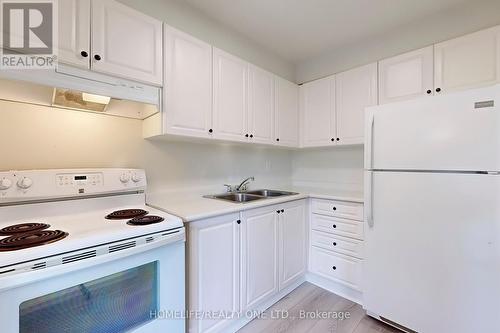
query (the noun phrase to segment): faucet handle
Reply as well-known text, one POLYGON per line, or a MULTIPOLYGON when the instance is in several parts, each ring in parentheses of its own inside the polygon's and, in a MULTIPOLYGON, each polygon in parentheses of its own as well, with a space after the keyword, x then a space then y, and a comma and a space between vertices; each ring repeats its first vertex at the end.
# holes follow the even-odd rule
POLYGON ((228 184, 224 184, 224 185, 226 188, 227 192, 233 192, 233 186, 228 184))

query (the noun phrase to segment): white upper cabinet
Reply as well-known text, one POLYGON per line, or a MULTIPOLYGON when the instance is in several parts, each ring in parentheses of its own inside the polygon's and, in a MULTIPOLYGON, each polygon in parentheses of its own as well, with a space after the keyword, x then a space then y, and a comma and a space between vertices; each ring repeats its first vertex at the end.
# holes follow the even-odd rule
POLYGON ((280 264, 279 271, 279 290, 282 290, 295 282, 305 274, 307 266, 307 237, 306 239, 307 228, 306 201, 302 200, 284 204, 284 209, 279 218, 279 260, 280 264))
POLYGON ((500 81, 500 27, 499 26, 440 43, 435 45, 435 82, 436 92, 447 92, 455 90, 465 89, 487 85, 494 84, 500 81))
POLYGON ((430 46, 425 48, 407 53, 391 58, 383 60, 379 62, 379 103, 382 104, 414 98, 426 95, 432 95, 434 90, 434 70, 433 66, 434 60, 433 47, 430 46))
POLYGON ((343 72, 336 75, 336 95, 337 135, 339 144, 362 144, 364 140, 364 119, 365 107, 376 105, 378 100, 377 83, 377 63, 374 63, 343 72))
POLYGON ((212 46, 178 30, 165 26, 164 33, 165 72, 164 97, 164 109, 165 133, 195 137, 211 137, 209 131, 212 125, 212 46))
POLYGON ((278 145, 294 147, 298 147, 299 143, 299 115, 298 98, 299 92, 298 85, 276 76, 275 83, 275 129, 275 143, 278 145))
POLYGON ((90 23, 91 21, 90 16, 91 0, 65 0, 58 2, 58 28, 59 32, 58 43, 58 61, 78 67, 88 69, 90 65, 90 56, 91 52, 90 45, 90 34, 91 30, 90 23))
POLYGON ((242 294, 240 299, 242 303, 241 310, 254 310, 258 304, 278 291, 278 254, 277 250, 278 242, 278 213, 274 206, 242 212, 241 239, 242 266, 241 287, 242 294))
POLYGON ((249 77, 248 122, 248 130, 249 140, 252 142, 267 144, 273 143, 274 135, 274 75, 250 64, 249 71, 249 77))
POLYGON ((111 0, 94 0, 92 4, 92 53, 91 66, 95 71, 124 77, 139 81, 158 85, 162 85, 162 22, 115 1, 111 0))
POLYGON ((213 107, 213 136, 218 139, 236 141, 248 141, 244 134, 248 134, 247 127, 247 106, 248 84, 248 64, 244 61, 219 49, 213 48, 213 86, 214 90, 213 107))
POLYGON ((335 76, 328 77, 304 84, 299 87, 300 95, 301 119, 301 145, 305 147, 331 145, 336 137, 335 94, 335 76))

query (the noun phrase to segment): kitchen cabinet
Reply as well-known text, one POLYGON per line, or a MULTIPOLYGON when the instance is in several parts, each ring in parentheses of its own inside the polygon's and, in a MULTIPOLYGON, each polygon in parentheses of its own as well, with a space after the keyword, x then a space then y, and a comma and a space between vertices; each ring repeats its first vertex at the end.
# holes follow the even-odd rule
POLYGON ((139 81, 161 85, 163 76, 162 67, 162 22, 113 0, 100 0, 92 2, 92 69, 98 72, 130 78, 139 81))
POLYGON ((164 102, 164 109, 165 133, 168 134, 207 138, 211 136, 210 131, 212 124, 212 46, 180 31, 165 25, 164 36, 165 69, 164 102))
POLYGON ((283 290, 291 285, 305 274, 307 267, 307 212, 305 201, 294 201, 283 205, 283 211, 279 215, 279 220, 278 224, 279 228, 279 290, 283 290))
POLYGON ((58 2, 58 29, 60 32, 58 38, 58 61, 78 67, 88 69, 90 65, 90 33, 91 29, 90 25, 91 21, 91 0, 65 0, 58 2))
POLYGON ((443 42, 435 45, 435 92, 442 93, 458 90, 494 84, 500 81, 500 26, 495 27, 443 42))
POLYGON ((242 270, 241 280, 242 292, 241 296, 242 306, 242 310, 252 309, 260 302, 269 297, 278 291, 278 255, 277 251, 278 243, 278 217, 280 211, 271 206, 242 212, 241 238, 242 270))
POLYGON ((249 89, 247 131, 249 141, 264 144, 272 144, 274 141, 274 110, 275 106, 274 99, 274 75, 255 66, 249 65, 249 89))
POLYGON ((248 141, 244 134, 247 134, 247 109, 248 87, 248 74, 249 68, 248 63, 230 54, 215 48, 213 50, 213 86, 214 90, 213 107, 213 135, 216 139, 235 141, 248 141))
POLYGON ((336 94, 337 136, 339 139, 338 144, 363 144, 364 140, 364 114, 365 107, 376 105, 378 100, 377 86, 377 64, 374 63, 343 72, 336 75, 336 94))
POLYGON ((297 85, 282 78, 276 77, 275 82, 275 143, 276 145, 292 147, 298 147, 299 143, 299 113, 298 100, 299 90, 297 85))
POLYGON ((335 94, 335 76, 332 76, 301 85, 299 89, 300 93, 300 103, 302 136, 301 146, 305 147, 324 146, 330 145, 335 142, 336 134, 335 94))
MULTIPOLYGON (((240 309, 240 215, 236 213, 212 218, 188 224, 188 269, 189 301, 188 308, 192 311, 203 311, 216 313, 222 311, 229 313, 237 313, 240 309)), ((222 331, 229 321, 222 318, 218 319, 203 318, 203 319, 189 318, 189 332, 211 332, 222 331)))
POLYGON ((162 85, 163 72, 162 67, 162 22, 113 0, 66 0, 59 2, 58 16, 59 32, 58 58, 61 62, 82 68, 146 83, 157 85, 162 85))
POLYGON ((434 89, 434 52, 433 45, 425 48, 410 52, 380 61, 378 64, 379 74, 379 103, 382 104, 404 100, 429 95, 433 95, 434 89))

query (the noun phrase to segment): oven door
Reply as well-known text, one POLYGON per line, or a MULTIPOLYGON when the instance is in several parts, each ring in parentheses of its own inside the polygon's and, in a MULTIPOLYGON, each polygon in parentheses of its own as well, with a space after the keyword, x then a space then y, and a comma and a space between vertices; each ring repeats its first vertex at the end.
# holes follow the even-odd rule
POLYGON ((148 332, 185 332, 185 321, 183 317, 185 309, 185 266, 184 233, 181 240, 160 244, 147 244, 133 248, 80 261, 12 275, 0 278, 0 320, 2 333, 33 332, 39 333, 70 332, 100 332, 104 333, 121 332, 143 333, 148 332))

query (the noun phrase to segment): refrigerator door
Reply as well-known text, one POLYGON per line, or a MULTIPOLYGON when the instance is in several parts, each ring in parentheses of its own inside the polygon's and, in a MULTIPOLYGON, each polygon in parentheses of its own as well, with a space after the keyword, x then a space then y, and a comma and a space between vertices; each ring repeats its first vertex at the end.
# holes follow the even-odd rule
POLYGON ((484 332, 500 332, 500 176, 490 175, 393 172, 367 172, 366 179, 371 180, 371 193, 365 193, 371 210, 367 215, 372 217, 372 225, 365 228, 364 293, 364 306, 369 314, 381 317, 419 332, 432 333, 452 332, 457 333, 484 332))
POLYGON ((367 109, 365 144, 365 169, 388 170, 432 170, 455 171, 500 171, 500 86, 486 88, 378 106, 367 109))

